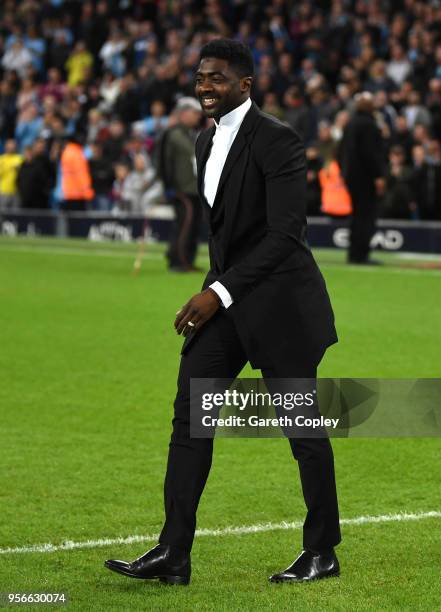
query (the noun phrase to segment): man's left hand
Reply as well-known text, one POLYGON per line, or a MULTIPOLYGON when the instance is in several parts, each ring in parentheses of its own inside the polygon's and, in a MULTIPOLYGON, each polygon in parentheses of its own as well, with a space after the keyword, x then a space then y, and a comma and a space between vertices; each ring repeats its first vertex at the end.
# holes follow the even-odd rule
POLYGON ((220 298, 213 289, 209 288, 195 295, 178 311, 174 325, 177 333, 186 336, 192 331, 196 331, 217 312, 220 306, 220 298))

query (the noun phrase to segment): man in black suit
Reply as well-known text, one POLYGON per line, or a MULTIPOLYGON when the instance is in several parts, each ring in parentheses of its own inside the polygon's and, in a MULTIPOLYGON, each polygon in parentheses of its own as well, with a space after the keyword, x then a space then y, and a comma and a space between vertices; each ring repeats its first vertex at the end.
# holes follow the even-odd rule
MULTIPOLYGON (((196 144, 199 193, 209 221, 210 269, 201 292, 192 297, 178 312, 175 324, 177 332, 187 336, 183 345, 165 486, 165 522, 157 546, 132 562, 110 560, 105 563, 109 569, 131 577, 148 579, 157 578, 166 583, 188 584, 190 577, 190 555, 196 524, 196 511, 211 465, 213 440, 190 438, 190 378, 236 378, 247 361, 267 378, 315 378, 317 367, 327 347, 337 341, 332 310, 324 281, 305 242, 306 218, 306 181, 304 148, 297 134, 289 127, 259 110, 249 97, 253 73, 253 62, 249 48, 234 40, 215 40, 203 47, 196 77, 196 92, 206 116, 214 118, 214 125, 200 134, 196 144)), ((300 582, 339 574, 339 566, 333 547, 341 541, 332 449, 329 438, 290 438, 293 455, 298 460, 307 513, 303 534, 304 550, 290 567, 269 579, 274 582, 300 582)))
POLYGON ((369 260, 370 242, 375 230, 376 220, 378 212, 378 199, 384 195, 385 187, 385 173, 381 132, 377 126, 374 116, 374 100, 372 94, 368 92, 363 92, 356 95, 355 100, 355 111, 345 129, 340 151, 340 162, 343 176, 351 196, 353 210, 351 224, 351 230, 348 263, 365 265, 376 264, 375 260, 369 260))

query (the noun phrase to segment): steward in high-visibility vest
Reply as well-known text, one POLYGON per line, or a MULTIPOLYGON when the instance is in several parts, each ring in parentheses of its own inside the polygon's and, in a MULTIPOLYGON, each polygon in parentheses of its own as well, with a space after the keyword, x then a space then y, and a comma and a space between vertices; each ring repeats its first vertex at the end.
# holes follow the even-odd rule
POLYGON ((344 216, 352 214, 352 207, 351 198, 346 186, 340 170, 339 164, 334 159, 328 165, 319 171, 319 180, 322 192, 321 199, 321 211, 326 214, 333 216, 344 216))
POLYGON ((61 183, 63 198, 66 204, 72 206, 72 209, 83 210, 86 202, 92 200, 94 196, 94 191, 92 187, 92 183, 88 161, 85 157, 81 145, 70 140, 65 147, 61 156, 61 183))

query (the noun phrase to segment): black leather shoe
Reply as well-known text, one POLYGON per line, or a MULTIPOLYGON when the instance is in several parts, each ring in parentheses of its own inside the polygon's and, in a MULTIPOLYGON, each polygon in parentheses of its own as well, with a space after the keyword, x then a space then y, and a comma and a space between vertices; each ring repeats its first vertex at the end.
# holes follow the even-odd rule
POLYGON ((191 569, 190 555, 171 546, 166 544, 158 544, 158 545, 137 559, 132 562, 128 562, 119 560, 107 560, 104 564, 108 569, 129 577, 141 579, 159 579, 161 583, 179 585, 188 585, 190 581, 191 569))
POLYGON ((270 582, 308 582, 314 580, 335 576, 339 576, 340 572, 339 563, 334 551, 324 554, 318 554, 308 550, 302 552, 292 565, 282 572, 273 575, 269 578, 270 582))

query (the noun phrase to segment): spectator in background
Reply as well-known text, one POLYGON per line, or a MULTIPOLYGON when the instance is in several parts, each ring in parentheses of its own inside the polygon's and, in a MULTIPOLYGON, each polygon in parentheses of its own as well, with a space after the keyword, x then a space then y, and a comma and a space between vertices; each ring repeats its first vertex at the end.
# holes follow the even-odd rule
POLYGON ((135 37, 133 45, 133 57, 134 67, 137 68, 142 65, 152 48, 156 43, 157 37, 154 31, 154 24, 150 21, 145 21, 138 24, 138 28, 135 37))
POLYGON ((387 137, 389 138, 392 133, 394 129, 397 117, 397 113, 393 106, 389 104, 387 94, 384 90, 380 90, 374 94, 374 105, 378 123, 385 126, 386 130, 387 137))
POLYGON ((0 157, 0 210, 10 208, 16 208, 19 204, 17 181, 17 177, 19 169, 23 161, 23 157, 18 153, 15 140, 10 139, 5 142, 5 151, 0 157))
POLYGON ((83 83, 79 89, 77 95, 83 107, 85 115, 91 109, 95 108, 103 112, 102 105, 103 101, 101 97, 100 90, 98 85, 98 81, 94 78, 86 83, 83 83))
POLYGON ((414 172, 418 172, 421 169, 425 162, 425 152, 424 147, 420 144, 415 144, 412 148, 412 157, 414 172))
POLYGON ((165 104, 160 100, 154 100, 151 105, 150 110, 150 115, 141 120, 134 123, 133 127, 136 132, 147 136, 159 137, 168 126, 169 122, 169 118, 166 112, 165 104))
POLYGON ((436 47, 435 51, 434 64, 435 64, 433 72, 433 77, 441 80, 441 41, 436 47))
POLYGON ((317 150, 320 157, 323 165, 327 166, 335 158, 336 144, 333 139, 331 127, 331 123, 325 120, 321 120, 318 125, 318 137, 316 145, 317 150))
POLYGON ((130 211, 131 202, 127 197, 127 193, 126 186, 127 178, 130 172, 130 167, 129 162, 125 160, 121 160, 116 163, 114 167, 115 175, 115 179, 112 188, 112 197, 114 205, 112 213, 116 215, 121 213, 130 211))
POLYGON ((21 78, 25 78, 27 74, 27 70, 32 64, 32 56, 29 50, 25 46, 21 38, 16 38, 12 45, 10 47, 5 53, 2 60, 2 66, 7 70, 12 71, 16 71, 21 78))
POLYGON ((31 52, 32 63, 38 75, 44 75, 44 59, 46 51, 46 42, 44 38, 40 36, 37 26, 33 23, 28 26, 25 41, 26 48, 31 52))
POLYGON ((94 196, 89 166, 84 154, 81 142, 81 134, 72 134, 68 136, 68 140, 61 155, 61 184, 64 210, 69 211, 81 211, 87 208, 94 196))
POLYGON ((150 58, 141 66, 136 71, 136 76, 139 94, 140 112, 141 117, 146 117, 150 112, 150 107, 152 100, 156 99, 151 89, 154 78, 154 69, 153 58, 150 58))
POLYGON ((31 103, 24 108, 16 125, 15 136, 19 152, 22 152, 27 146, 32 146, 38 136, 43 125, 43 121, 39 114, 39 109, 35 104, 31 103))
POLYGON ((14 138, 15 134, 15 128, 17 112, 16 94, 12 85, 6 80, 0 81, 0 142, 3 142, 7 139, 14 138))
POLYGON ((395 82, 387 75, 386 68, 386 63, 380 59, 376 59, 371 65, 369 69, 369 77, 365 84, 365 89, 374 94, 381 90, 387 93, 387 94, 397 89, 395 82))
POLYGON ((422 125, 430 129, 431 121, 431 116, 428 110, 421 104, 421 94, 417 91, 414 90, 410 92, 408 99, 408 104, 404 107, 403 112, 406 118, 409 127, 413 128, 417 125, 422 125))
POLYGON ((406 78, 410 75, 412 68, 411 64, 407 57, 403 46, 397 42, 391 44, 390 53, 390 60, 387 65, 386 73, 389 78, 394 82, 396 86, 400 86, 406 78))
POLYGON ((253 81, 252 97, 258 106, 262 106, 264 102, 265 95, 273 91, 273 84, 272 75, 267 72, 262 72, 257 75, 254 83, 253 81))
POLYGON ((433 136, 439 141, 441 140, 441 78, 434 78, 429 81, 429 89, 426 101, 426 105, 431 117, 431 124, 433 136))
POLYGON ((110 19, 108 2, 105 0, 98 0, 95 7, 93 6, 95 3, 84 2, 82 8, 82 13, 80 22, 81 38, 85 41, 88 48, 94 56, 96 61, 100 50, 108 36, 110 19))
POLYGON ((139 117, 139 112, 140 106, 137 91, 136 82, 132 74, 130 73, 121 78, 120 83, 119 94, 115 101, 113 111, 126 125, 135 122, 139 117))
POLYGON ((262 111, 263 111, 276 117, 282 121, 285 119, 285 114, 284 110, 280 105, 278 101, 277 96, 274 92, 267 92, 264 97, 262 107, 262 111))
POLYGON ((119 78, 123 76, 126 68, 126 59, 124 53, 127 47, 128 43, 118 28, 114 28, 108 39, 100 50, 99 56, 103 63, 105 68, 111 72, 115 77, 119 78))
POLYGON ((87 142, 92 143, 96 141, 103 141, 108 133, 108 122, 105 118, 102 112, 97 108, 93 108, 88 112, 87 123, 87 142))
POLYGON ((418 209, 418 217, 424 220, 437 220, 441 219, 441 154, 439 141, 435 140, 430 140, 427 147, 427 153, 422 145, 415 145, 412 152, 415 167, 414 172, 414 191, 418 209))
POLYGON ((33 161, 32 146, 26 146, 23 153, 23 161, 19 169, 17 177, 17 187, 21 206, 25 208, 42 208, 36 198, 35 188, 38 183, 37 169, 33 161))
POLYGON ((90 174, 91 172, 92 187, 95 195, 92 203, 93 209, 100 211, 110 211, 112 207, 112 200, 111 195, 113 183, 115 179, 114 169, 110 161, 103 156, 102 145, 98 142, 94 142, 90 145, 91 155, 89 162, 90 174))
POLYGON ((144 214, 151 204, 157 202, 162 192, 162 188, 160 183, 156 177, 156 172, 150 161, 145 155, 139 153, 134 157, 133 168, 128 174, 124 182, 123 195, 123 199, 129 203, 129 211, 135 213, 144 214))
POLYGON ((39 89, 39 95, 40 101, 44 100, 47 96, 51 96, 55 99, 57 103, 61 102, 66 92, 66 85, 62 81, 62 77, 61 73, 59 69, 54 67, 49 69, 47 75, 47 82, 41 85, 39 89))
POLYGON ((326 214, 332 217, 341 218, 346 217, 352 213, 352 205, 351 198, 343 179, 338 161, 332 157, 319 172, 319 178, 321 190, 321 211, 326 214))
POLYGON ((413 140, 414 144, 420 144, 427 150, 430 139, 430 135, 429 131, 425 125, 421 124, 417 124, 413 129, 413 140))
POLYGON ((388 170, 386 176, 386 185, 385 194, 381 204, 381 215, 384 218, 401 219, 410 219, 416 216, 417 212, 417 207, 412 189, 413 173, 412 168, 406 165, 406 154, 402 147, 395 145, 389 150, 389 159, 388 170))
POLYGON ((43 141, 38 141, 32 146, 27 146, 24 151, 24 160, 19 170, 17 178, 17 183, 21 204, 24 208, 35 209, 47 209, 49 204, 50 190, 53 184, 53 173, 49 161, 46 157, 45 152, 45 145, 43 141))
POLYGON ((276 74, 275 73, 274 83, 275 91, 281 100, 290 86, 295 86, 299 84, 299 80, 295 73, 293 58, 290 53, 284 52, 279 57, 276 74))
POLYGON ((316 62, 312 57, 308 56, 301 61, 301 67, 299 75, 301 82, 301 86, 304 87, 308 84, 314 81, 319 75, 319 74, 316 68, 316 62))
POLYGON ((363 92, 356 96, 356 110, 345 129, 340 154, 340 167, 351 197, 353 213, 352 215, 350 245, 348 255, 348 262, 356 264, 369 264, 374 263, 369 259, 370 241, 374 232, 378 208, 378 199, 383 196, 385 188, 381 134, 376 124, 373 116, 374 106, 373 97, 370 92, 363 92))
POLYGON ((75 45, 65 64, 65 67, 67 71, 67 81, 69 86, 74 87, 84 81, 89 73, 90 70, 93 66, 93 56, 87 49, 83 41, 78 41, 75 45))
POLYGON ((309 85, 309 93, 311 104, 312 130, 312 138, 315 139, 318 135, 318 126, 321 121, 331 122, 337 110, 327 90, 321 85, 316 86, 311 82, 309 85))
POLYGON ((134 165, 135 156, 140 155, 144 157, 146 167, 150 166, 151 164, 150 156, 148 150, 149 140, 136 132, 137 131, 132 130, 132 134, 130 138, 126 141, 125 150, 125 156, 129 161, 132 168, 134 165))
POLYGON ((270 55, 262 55, 260 58, 259 66, 256 74, 262 74, 266 73, 272 77, 274 77, 276 70, 274 64, 274 58, 270 55))
POLYGON ((167 254, 169 269, 173 271, 184 272, 195 270, 194 264, 197 248, 200 228, 201 208, 197 188, 195 155, 194 150, 196 135, 196 129, 201 120, 202 114, 200 104, 195 98, 183 97, 178 102, 175 110, 177 123, 164 133, 159 156, 158 173, 171 200, 175 211, 175 222, 171 233, 169 247, 167 254))
POLYGON ((405 115, 401 114, 396 117, 393 130, 391 136, 391 146, 396 145, 400 146, 404 150, 406 163, 412 164, 412 152, 413 140, 412 133, 409 129, 408 123, 405 115))
MULTIPOLYGON (((66 70, 69 74, 74 68, 74 64, 78 63, 78 59, 70 61, 71 51, 71 47, 68 34, 63 28, 55 31, 52 43, 48 52, 49 66, 55 68, 59 73, 64 75, 66 70)), ((72 77, 75 81, 75 76, 73 73, 72 77)))
POLYGON ((65 125, 63 119, 57 114, 53 114, 50 124, 50 133, 48 133, 47 138, 51 146, 55 142, 64 143, 65 133, 65 125))
POLYGON ((284 95, 285 119, 290 126, 297 132, 305 143, 309 143, 312 137, 312 118, 309 106, 307 105, 299 87, 297 86, 291 86, 286 91, 284 95))
POLYGON ((18 121, 22 120, 21 119, 21 113, 23 113, 30 103, 31 104, 38 105, 39 101, 36 87, 32 78, 24 78, 21 83, 21 86, 18 92, 16 102, 18 113, 18 121))
POLYGON ((53 188, 55 184, 56 166, 48 153, 48 149, 46 140, 40 136, 34 143, 33 150, 34 161, 39 168, 42 186, 42 189, 45 195, 45 207, 47 207, 51 189, 53 188))
POLYGON ((100 104, 100 110, 106 113, 111 113, 120 91, 120 80, 116 79, 110 71, 106 71, 103 75, 99 90, 99 94, 102 101, 100 104))
POLYGON ((118 117, 111 120, 107 137, 103 140, 103 150, 104 156, 114 163, 118 161, 122 158, 126 140, 126 129, 124 123, 118 117))
POLYGON ((344 131, 348 122, 350 118, 350 113, 346 110, 342 110, 338 112, 337 111, 334 122, 331 127, 331 131, 332 137, 337 147, 341 141, 343 137, 344 131))
POLYGON ((87 129, 86 125, 87 119, 84 108, 78 98, 79 97, 71 96, 66 98, 61 110, 65 125, 66 133, 70 134, 79 133, 83 134, 87 129))
POLYGON ((307 186, 308 184, 307 195, 307 216, 317 216, 321 215, 321 187, 319 177, 319 173, 322 167, 322 161, 319 155, 318 149, 314 145, 308 147, 306 150, 307 186))

